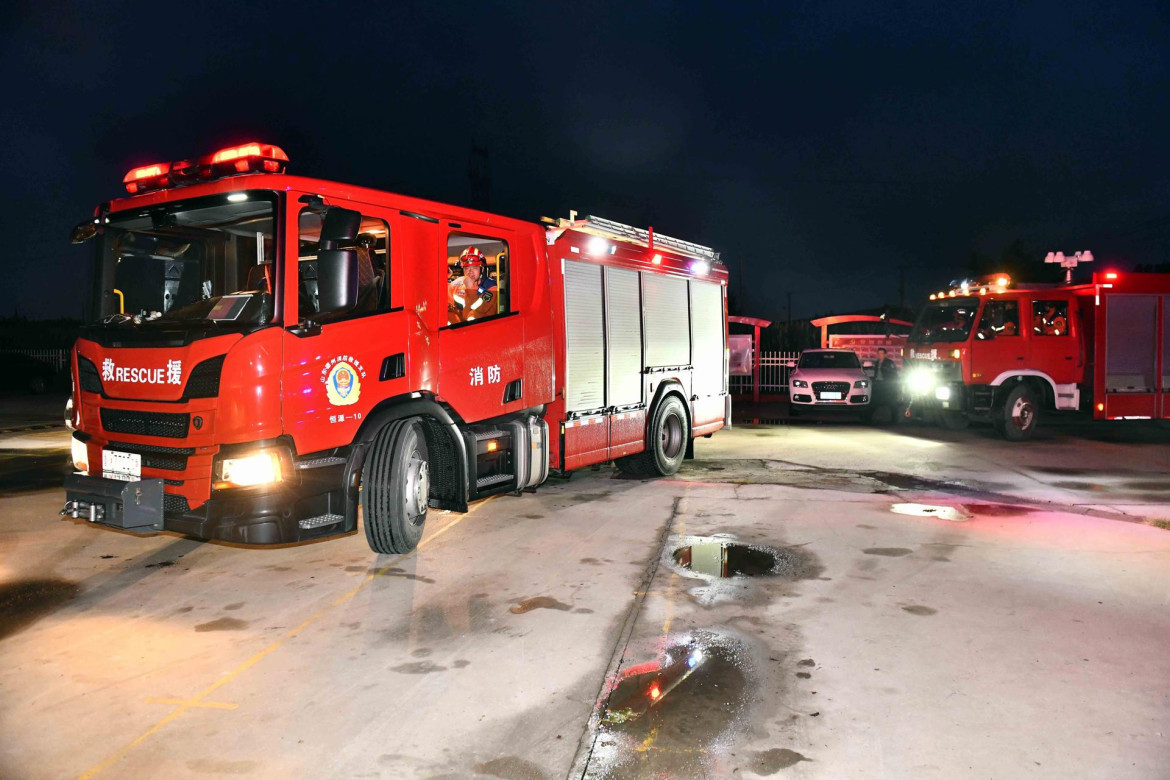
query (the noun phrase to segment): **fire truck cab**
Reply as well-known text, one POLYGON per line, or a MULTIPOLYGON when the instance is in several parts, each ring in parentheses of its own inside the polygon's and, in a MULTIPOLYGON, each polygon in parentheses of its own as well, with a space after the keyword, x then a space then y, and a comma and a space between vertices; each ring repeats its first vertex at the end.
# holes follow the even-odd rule
POLYGON ((1042 410, 1065 411, 1091 409, 1096 419, 1170 419, 1170 333, 1167 316, 1170 312, 1170 274, 1094 273, 1090 283, 1013 285, 1007 274, 953 283, 950 290, 932 294, 909 336, 904 384, 910 402, 905 414, 929 417, 945 427, 962 428, 972 421, 991 422, 1008 440, 1024 440, 1034 433, 1042 410))
POLYGON ((284 174, 289 158, 276 146, 249 143, 201 158, 136 168, 124 180, 131 197, 104 204, 73 232, 75 242, 96 239, 93 314, 73 349, 73 458, 77 472, 66 479, 67 515, 142 533, 165 530, 244 544, 289 543, 355 531, 360 505, 369 544, 378 552, 407 552, 418 544, 429 507, 464 512, 472 501, 498 493, 535 489, 549 474, 613 460, 625 471, 644 476, 672 474, 692 451, 692 440, 730 424, 726 355, 726 270, 712 249, 593 217, 549 220, 543 225, 370 189, 284 174))

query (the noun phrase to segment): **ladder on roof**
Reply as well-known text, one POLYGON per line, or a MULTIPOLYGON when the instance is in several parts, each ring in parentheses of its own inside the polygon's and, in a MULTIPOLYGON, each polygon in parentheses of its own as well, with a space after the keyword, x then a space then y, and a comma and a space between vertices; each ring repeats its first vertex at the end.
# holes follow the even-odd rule
POLYGON ((614 221, 591 215, 576 219, 575 212, 570 212, 572 216, 568 219, 557 220, 556 227, 564 229, 572 228, 649 247, 659 247, 698 259, 705 259, 714 263, 720 263, 720 253, 708 247, 656 233, 614 221))

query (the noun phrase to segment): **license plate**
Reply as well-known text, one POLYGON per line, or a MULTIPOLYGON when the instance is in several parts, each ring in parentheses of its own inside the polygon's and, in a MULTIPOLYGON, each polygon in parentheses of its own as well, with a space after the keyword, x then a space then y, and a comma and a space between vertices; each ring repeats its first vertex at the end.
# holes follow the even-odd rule
POLYGON ((127 453, 115 451, 103 450, 102 461, 103 476, 107 478, 116 479, 127 481, 137 480, 141 478, 141 455, 136 453, 127 453))
POLYGON ((838 392, 833 392, 823 392, 820 394, 820 398, 826 400, 842 400, 842 393, 838 392))

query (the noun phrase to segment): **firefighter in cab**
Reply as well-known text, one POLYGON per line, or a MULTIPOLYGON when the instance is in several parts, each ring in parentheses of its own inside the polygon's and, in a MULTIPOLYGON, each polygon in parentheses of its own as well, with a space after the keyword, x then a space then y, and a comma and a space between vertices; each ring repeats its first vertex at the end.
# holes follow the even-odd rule
POLYGON ((460 254, 460 264, 464 274, 450 282, 448 288, 448 316, 449 324, 471 321, 496 314, 498 310, 498 293, 495 282, 489 277, 487 257, 476 247, 470 245, 460 254))

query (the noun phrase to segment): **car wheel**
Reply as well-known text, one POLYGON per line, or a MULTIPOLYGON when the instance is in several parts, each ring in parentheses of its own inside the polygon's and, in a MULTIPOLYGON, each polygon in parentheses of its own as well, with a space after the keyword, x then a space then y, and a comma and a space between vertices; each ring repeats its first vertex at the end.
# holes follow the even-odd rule
POLYGON ((429 494, 429 463, 425 435, 417 419, 389 422, 375 437, 370 449, 369 458, 362 472, 361 500, 367 541, 375 552, 387 554, 403 554, 415 549, 421 539, 427 514, 429 494))
POLYGON ((1009 441, 1022 441, 1031 438, 1038 424, 1039 412, 1039 404, 1035 393, 1027 384, 1021 383, 1009 392, 995 418, 995 425, 1000 434, 1009 441))

